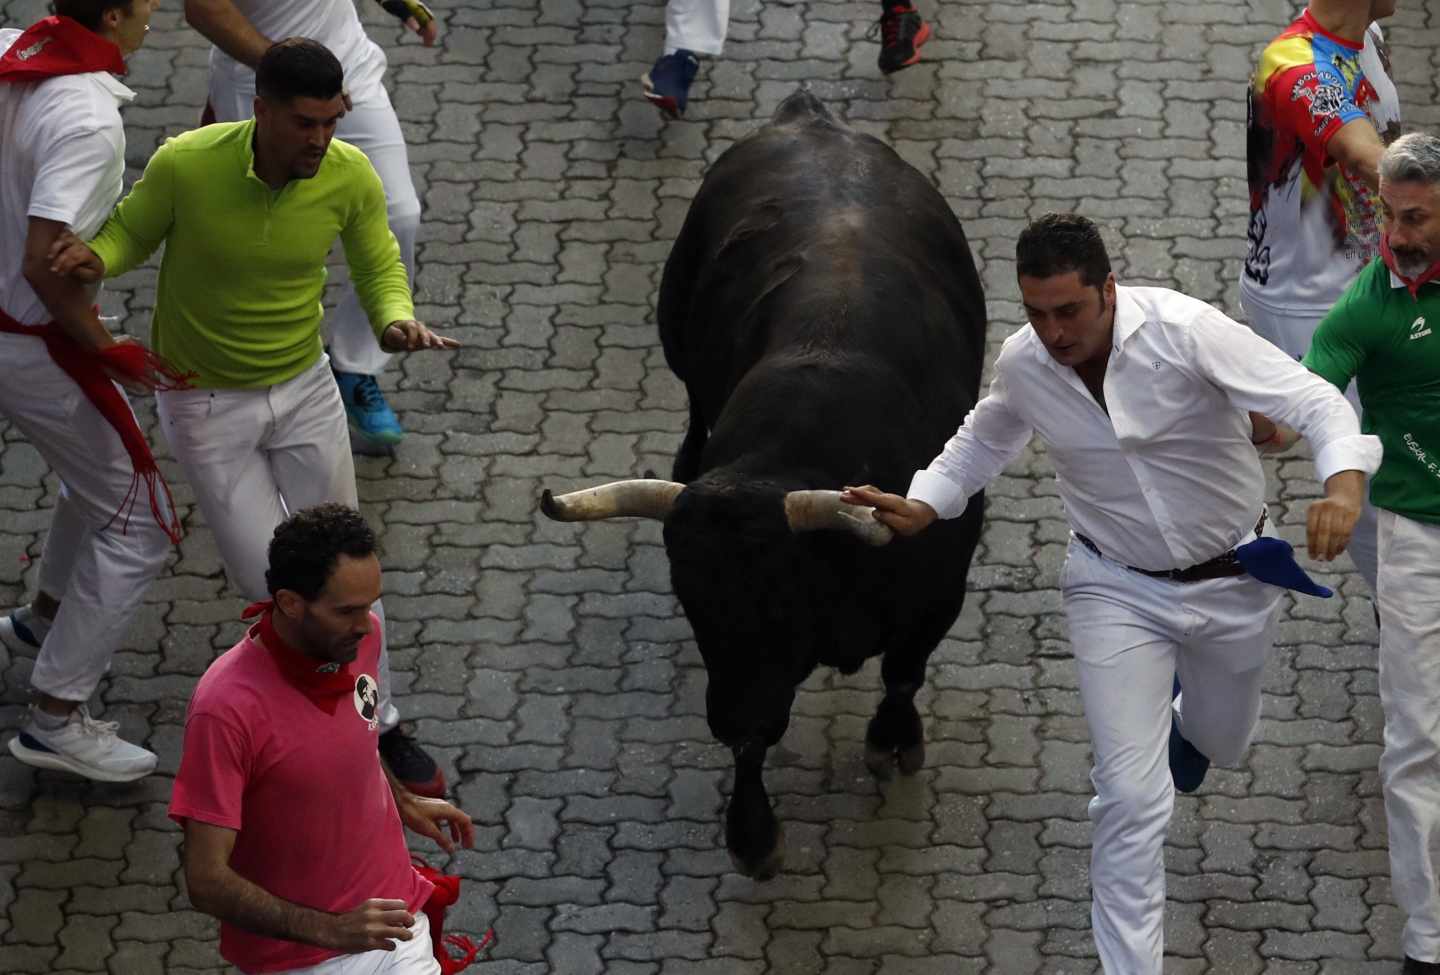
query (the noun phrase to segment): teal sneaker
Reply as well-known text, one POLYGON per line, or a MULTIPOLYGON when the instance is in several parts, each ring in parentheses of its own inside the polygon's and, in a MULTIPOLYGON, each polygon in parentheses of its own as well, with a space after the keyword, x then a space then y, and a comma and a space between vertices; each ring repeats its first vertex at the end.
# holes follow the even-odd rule
POLYGON ((396 415, 387 402, 374 376, 336 371, 334 375, 350 421, 358 433, 372 442, 391 445, 399 443, 405 435, 396 415))

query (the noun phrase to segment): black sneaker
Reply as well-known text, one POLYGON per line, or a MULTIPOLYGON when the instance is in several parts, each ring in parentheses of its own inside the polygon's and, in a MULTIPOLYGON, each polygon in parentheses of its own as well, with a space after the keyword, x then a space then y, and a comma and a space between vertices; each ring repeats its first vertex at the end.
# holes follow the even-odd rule
POLYGON ((1430 962, 1422 961, 1406 956, 1401 975, 1440 975, 1440 962, 1430 962))
POLYGON ((435 798, 444 798, 446 790, 446 782, 443 774, 434 761, 415 740, 398 725, 390 730, 379 735, 378 746, 380 756, 401 784, 415 794, 435 798))
POLYGON ((896 4, 885 9, 872 33, 878 30, 882 42, 878 60, 879 69, 885 74, 890 74, 916 63, 920 60, 919 48, 931 37, 931 29, 922 19, 913 5, 896 4))

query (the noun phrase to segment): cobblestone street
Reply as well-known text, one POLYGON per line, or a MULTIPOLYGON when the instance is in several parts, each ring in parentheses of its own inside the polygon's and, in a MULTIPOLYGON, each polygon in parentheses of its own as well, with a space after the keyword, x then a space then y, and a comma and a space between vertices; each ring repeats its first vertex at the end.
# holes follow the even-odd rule
MULTIPOLYGON (((1022 322, 1012 259, 1017 231, 1045 210, 1074 208, 1104 223, 1121 283, 1174 286, 1240 317, 1236 284, 1246 244, 1245 87, 1256 52, 1294 13, 1282 0, 1003 2, 916 0, 936 32, 920 64, 885 80, 876 69, 873 2, 736 0, 726 56, 705 61, 685 121, 662 123, 637 83, 663 44, 663 0, 431 0, 446 24, 439 48, 425 50, 374 3, 361 0, 362 15, 390 57, 389 87, 407 133, 422 203, 418 316, 464 343, 457 353, 398 356, 382 380, 409 433, 395 457, 356 457, 363 510, 383 537, 386 605, 399 708, 438 760, 478 829, 476 848, 449 859, 417 839, 413 849, 468 879, 448 929, 498 936, 484 975, 939 975, 1097 972, 1089 916, 1089 748, 1055 583, 1068 532, 1043 452, 1032 449, 994 485, 964 613, 934 657, 920 702, 930 748, 923 772, 879 786, 862 763, 863 730, 880 696, 876 662, 850 678, 819 670, 798 695, 788 735, 767 761, 767 783, 787 830, 785 872, 765 884, 732 873, 720 825, 732 760, 705 725, 705 672, 671 586, 658 524, 633 520, 562 526, 539 516, 538 493, 669 468, 687 420, 684 391, 665 366, 653 318, 662 264, 708 164, 805 81, 850 125, 884 139, 940 186, 966 229, 990 299, 989 358, 1022 322)), ((1167 974, 1399 975, 1401 917, 1392 905, 1378 772, 1382 718, 1376 687, 1375 628, 1366 587, 1345 559, 1314 577, 1344 593, 1334 600, 1289 599, 1266 682, 1262 724, 1244 767, 1213 770, 1196 796, 1178 796, 1168 847, 1167 974)), ((0 750, 0 973, 205 973, 222 971, 213 919, 192 910, 181 888, 178 829, 165 817, 189 693, 209 662, 239 637, 241 601, 226 585, 212 538, 168 454, 148 397, 135 406, 186 516, 187 532, 102 686, 96 712, 162 756, 157 774, 123 787, 30 769, 0 750)), ((194 125, 205 97, 207 47, 166 0, 127 80, 140 97, 125 113, 132 180, 159 141, 194 125)), ((29 598, 57 484, 32 446, 0 420, 0 610, 29 598)), ((1407 127, 1440 132, 1440 2, 1405 0, 1386 27, 1407 127)), ((1318 494, 1304 447, 1269 463, 1271 513, 1285 538, 1304 543, 1304 503, 1318 494)), ((144 338, 155 294, 154 264, 110 285, 101 307, 144 338)), ((21 726, 31 659, 17 658, 4 673, 0 739, 21 726)), ((42 0, 0 0, 0 26, 24 26, 45 13, 42 0)))

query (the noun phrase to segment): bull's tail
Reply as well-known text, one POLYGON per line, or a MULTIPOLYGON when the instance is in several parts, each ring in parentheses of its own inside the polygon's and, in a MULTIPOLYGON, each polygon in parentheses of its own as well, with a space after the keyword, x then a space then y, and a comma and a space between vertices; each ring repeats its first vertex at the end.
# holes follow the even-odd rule
POLYGON ((772 124, 779 125, 817 120, 835 123, 834 117, 819 98, 812 93, 808 86, 802 84, 796 91, 784 99, 777 108, 772 119, 772 124))

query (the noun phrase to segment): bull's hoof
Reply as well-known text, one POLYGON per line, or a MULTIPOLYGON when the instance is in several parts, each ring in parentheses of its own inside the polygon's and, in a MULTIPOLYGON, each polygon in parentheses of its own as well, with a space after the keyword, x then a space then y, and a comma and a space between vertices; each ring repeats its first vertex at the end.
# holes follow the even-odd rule
POLYGON ((881 781, 888 781, 894 776, 895 756, 894 750, 872 744, 867 741, 864 751, 864 760, 867 767, 876 778, 881 781))
POLYGON ((783 869, 784 853, 784 828, 781 824, 777 829, 775 845, 767 854, 753 861, 742 857, 733 850, 729 851, 732 864, 738 873, 758 881, 767 881, 774 878, 783 869))
POLYGON ((913 775, 925 765, 925 745, 922 741, 897 753, 897 763, 901 773, 907 776, 913 775))

